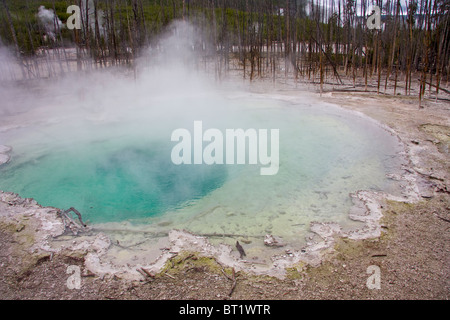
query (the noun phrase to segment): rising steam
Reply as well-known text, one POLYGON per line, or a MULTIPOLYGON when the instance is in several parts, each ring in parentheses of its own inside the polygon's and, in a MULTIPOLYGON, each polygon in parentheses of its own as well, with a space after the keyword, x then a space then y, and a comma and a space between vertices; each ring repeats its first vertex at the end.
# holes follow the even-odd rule
POLYGON ((45 31, 47 36, 52 40, 50 41, 54 41, 56 40, 56 36, 60 31, 60 30, 63 26, 63 24, 56 14, 54 12, 52 9, 46 9, 45 6, 41 5, 38 9, 38 11, 37 16, 45 31))

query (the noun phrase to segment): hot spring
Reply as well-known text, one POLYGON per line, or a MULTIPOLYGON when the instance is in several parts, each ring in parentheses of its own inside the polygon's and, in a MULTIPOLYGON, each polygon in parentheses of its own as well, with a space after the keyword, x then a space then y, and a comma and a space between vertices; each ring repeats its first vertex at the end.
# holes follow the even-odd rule
POLYGON ((400 185, 385 175, 399 171, 403 160, 398 155, 401 149, 398 139, 372 121, 332 105, 319 104, 300 95, 289 99, 279 96, 207 90, 190 90, 192 84, 183 85, 182 91, 175 94, 145 82, 131 86, 101 84, 102 89, 79 85, 72 91, 61 91, 52 98, 32 100, 34 107, 19 114, 11 113, 3 119, 9 119, 0 132, 0 144, 12 146, 11 161, 0 166, 0 189, 36 199, 42 205, 66 209, 73 207, 80 211, 84 221, 100 229, 145 230, 156 238, 172 229, 184 229, 200 235, 222 235, 213 241, 233 244, 238 239, 245 239, 248 256, 262 249, 264 235, 270 234, 280 237, 289 245, 303 246, 310 222, 338 222, 344 229, 357 227, 358 223, 347 218, 352 203, 349 194, 361 190, 373 190, 400 194, 400 185), (173 164, 170 153, 177 142, 171 141, 171 133, 178 128, 193 130, 194 121, 201 120, 205 128, 230 129, 279 129, 279 171, 273 175, 260 175, 260 164, 173 164))

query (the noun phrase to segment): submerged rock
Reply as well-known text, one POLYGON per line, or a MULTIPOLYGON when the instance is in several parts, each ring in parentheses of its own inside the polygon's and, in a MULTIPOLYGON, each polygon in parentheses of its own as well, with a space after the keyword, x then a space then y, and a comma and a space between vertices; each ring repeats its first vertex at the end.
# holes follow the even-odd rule
POLYGON ((12 149, 11 147, 3 145, 0 145, 0 165, 4 164, 10 161, 10 156, 6 154, 9 153, 12 149))
POLYGON ((281 238, 280 237, 276 237, 272 235, 268 234, 267 234, 264 239, 264 243, 266 246, 277 247, 281 247, 285 246, 285 243, 283 243, 281 238))
POLYGON ((163 227, 168 226, 172 224, 172 221, 161 221, 163 222, 159 222, 158 225, 159 226, 163 227))
POLYGON ((3 145, 0 145, 0 154, 5 154, 11 151, 13 149, 9 146, 3 145))
POLYGON ((10 156, 5 154, 1 154, 0 152, 0 165, 4 164, 10 161, 10 156))

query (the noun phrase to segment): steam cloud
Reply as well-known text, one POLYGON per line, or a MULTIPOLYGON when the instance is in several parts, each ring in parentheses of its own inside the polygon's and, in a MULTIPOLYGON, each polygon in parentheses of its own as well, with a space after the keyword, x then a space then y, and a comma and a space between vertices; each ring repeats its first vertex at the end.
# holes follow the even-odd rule
POLYGON ((51 9, 46 9, 45 6, 41 5, 38 9, 37 17, 43 26, 47 35, 53 41, 57 40, 56 39, 56 35, 63 26, 63 25, 60 19, 55 15, 53 10, 51 9))
MULTIPOLYGON (((87 1, 87 6, 88 10, 87 11, 90 27, 93 31, 96 28, 95 23, 95 12, 94 1, 92 0, 87 1)), ((107 37, 107 34, 106 29, 104 26, 104 11, 100 9, 97 9, 97 19, 99 28, 99 32, 101 36, 107 37)), ((86 21, 86 0, 82 0, 80 10, 81 8, 81 14, 83 21, 86 21)), ((81 27, 83 28, 84 26, 82 23, 81 27)))
MULTIPOLYGON (((128 75, 124 75, 124 69, 113 67, 99 71, 91 71, 87 73, 66 73, 63 77, 39 81, 36 90, 12 85, 6 81, 0 84, 0 94, 4 102, 0 106, 0 115, 11 115, 21 112, 32 123, 60 122, 64 119, 83 119, 93 123, 100 123, 120 120, 121 122, 148 119, 154 127, 168 127, 167 119, 173 122, 177 118, 181 123, 170 125, 170 130, 183 126, 192 125, 196 113, 203 119, 207 118, 216 119, 221 106, 211 100, 219 97, 213 81, 197 69, 196 64, 200 61, 196 51, 201 51, 207 46, 196 32, 195 27, 186 22, 178 21, 169 26, 166 33, 150 48, 142 53, 137 62, 137 77, 135 81, 128 75), (204 100, 200 99, 201 103, 189 104, 189 99, 196 99, 200 96, 209 96, 204 100)), ((0 46, 0 68, 13 68, 17 72, 17 66, 13 67, 14 58, 6 48, 0 46)), ((38 16, 48 29, 53 29, 54 13, 41 5, 38 16)), ((0 116, 0 133, 3 125, 10 128, 16 119, 8 119, 0 116)), ((11 79, 5 71, 4 80, 11 79)), ((23 126, 17 118, 17 126, 23 126)))

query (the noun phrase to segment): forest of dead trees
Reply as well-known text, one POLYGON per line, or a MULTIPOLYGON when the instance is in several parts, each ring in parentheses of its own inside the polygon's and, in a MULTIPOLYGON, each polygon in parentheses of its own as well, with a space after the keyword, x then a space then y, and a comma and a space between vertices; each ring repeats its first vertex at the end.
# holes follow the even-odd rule
MULTIPOLYGON (((450 50, 450 0, 219 0, 68 0, 64 1, 2 0, 0 34, 3 45, 10 47, 22 70, 22 78, 49 77, 72 71, 123 65, 131 68, 144 50, 158 47, 159 37, 174 20, 183 20, 193 25, 200 36, 191 47, 205 66, 213 66, 216 77, 220 79, 232 70, 248 80, 289 78, 317 83, 322 91, 324 84, 350 84, 364 91, 389 92, 394 94, 417 95, 421 99, 426 92, 438 96, 440 90, 448 93, 450 50), (70 14, 65 11, 73 3, 81 7, 82 29, 70 30, 64 26, 70 14), (369 29, 365 22, 374 4, 381 8, 381 29, 369 29), (48 60, 57 57, 56 64, 48 60)), ((11 78, 17 77, 11 71, 11 78)))

